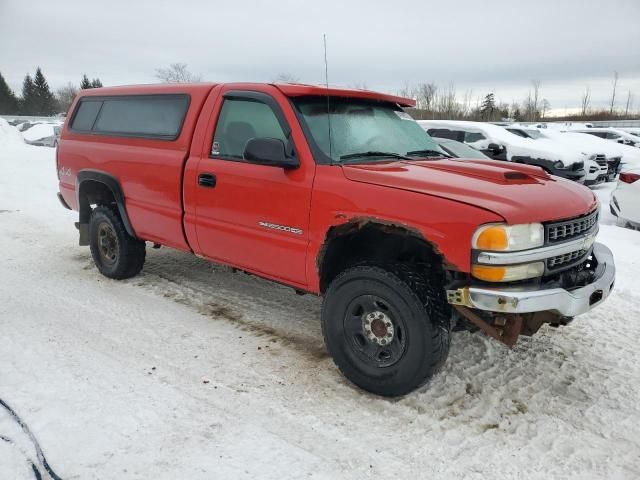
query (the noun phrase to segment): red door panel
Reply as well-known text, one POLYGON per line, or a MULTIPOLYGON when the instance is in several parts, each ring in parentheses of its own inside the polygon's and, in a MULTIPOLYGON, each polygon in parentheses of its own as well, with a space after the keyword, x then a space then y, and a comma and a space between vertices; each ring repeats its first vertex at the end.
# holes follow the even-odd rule
MULTIPOLYGON (((231 159, 211 158, 209 154, 212 145, 215 123, 224 100, 225 89, 215 101, 212 117, 197 166, 193 169, 189 168, 184 180, 197 184, 191 197, 195 203, 195 231, 200 254, 215 260, 264 275, 271 278, 305 286, 307 282, 306 273, 306 252, 309 240, 308 228, 312 186, 315 167, 294 115, 284 97, 272 87, 263 86, 261 90, 273 93, 289 124, 300 165, 298 169, 286 170, 279 167, 265 166, 231 159), (197 185, 200 175, 215 175, 215 187, 197 185)), ((185 186, 185 191, 192 191, 193 186, 185 186)), ((225 90, 237 90, 233 85, 225 90)))

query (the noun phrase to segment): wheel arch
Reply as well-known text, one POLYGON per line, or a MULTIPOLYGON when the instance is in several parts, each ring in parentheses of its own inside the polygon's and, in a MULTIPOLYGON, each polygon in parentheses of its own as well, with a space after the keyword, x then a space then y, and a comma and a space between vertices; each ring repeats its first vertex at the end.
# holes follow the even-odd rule
POLYGON ((79 226, 88 225, 92 209, 91 204, 115 204, 116 207, 128 234, 137 239, 137 237, 130 221, 126 208, 124 192, 118 180, 113 176, 105 172, 87 169, 79 171, 76 180, 76 187, 79 212, 79 226))
POLYGON ((409 226, 388 221, 377 218, 354 218, 347 222, 332 226, 327 230, 324 241, 316 258, 316 267, 319 275, 320 285, 320 292, 324 293, 333 279, 343 270, 362 262, 410 261, 417 262, 428 262, 440 268, 458 270, 447 262, 441 251, 418 230, 409 226))

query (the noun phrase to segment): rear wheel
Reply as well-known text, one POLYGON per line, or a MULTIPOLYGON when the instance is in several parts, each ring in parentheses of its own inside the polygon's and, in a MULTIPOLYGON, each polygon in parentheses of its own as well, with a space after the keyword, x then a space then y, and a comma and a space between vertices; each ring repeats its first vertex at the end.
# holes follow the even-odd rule
POLYGON ((322 312, 322 325, 326 345, 337 366, 350 381, 369 392, 386 396, 397 396, 406 394, 423 385, 439 370, 448 355, 450 330, 450 309, 446 300, 440 272, 430 271, 425 265, 394 264, 382 266, 363 265, 350 268, 338 276, 330 285, 325 296, 322 312))
POLYGON ((128 234, 118 213, 109 207, 99 206, 92 211, 89 224, 90 240, 90 249, 95 263, 99 271, 107 277, 115 279, 124 279, 134 276, 139 273, 143 266, 146 257, 145 242, 135 238, 128 234))

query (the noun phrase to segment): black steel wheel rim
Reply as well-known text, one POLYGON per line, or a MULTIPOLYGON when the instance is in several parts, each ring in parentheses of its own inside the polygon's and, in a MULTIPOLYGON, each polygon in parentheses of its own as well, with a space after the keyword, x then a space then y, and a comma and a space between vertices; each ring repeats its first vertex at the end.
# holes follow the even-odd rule
POLYGON ((104 263, 111 264, 115 263, 118 257, 119 251, 119 245, 117 237, 111 225, 105 222, 101 222, 98 227, 98 249, 101 257, 104 263))
POLYGON ((405 352, 407 339, 405 323, 390 302, 376 295, 360 295, 352 300, 347 307, 343 321, 343 325, 346 344, 356 357, 370 367, 388 367, 398 362, 405 352))

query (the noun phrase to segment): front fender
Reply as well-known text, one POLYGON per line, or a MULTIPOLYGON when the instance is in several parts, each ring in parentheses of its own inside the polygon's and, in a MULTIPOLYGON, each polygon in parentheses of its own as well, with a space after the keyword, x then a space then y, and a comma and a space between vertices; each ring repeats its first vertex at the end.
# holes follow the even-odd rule
POLYGON ((434 251, 443 257, 446 269, 470 272, 471 250, 471 237, 480 224, 505 221, 502 217, 485 209, 453 200, 405 190, 346 180, 339 168, 328 166, 318 166, 311 206, 309 245, 307 255, 307 274, 310 290, 320 292, 320 279, 319 264, 330 230, 334 227, 350 223, 363 225, 367 222, 375 222, 403 228, 422 238, 433 247, 434 251))

